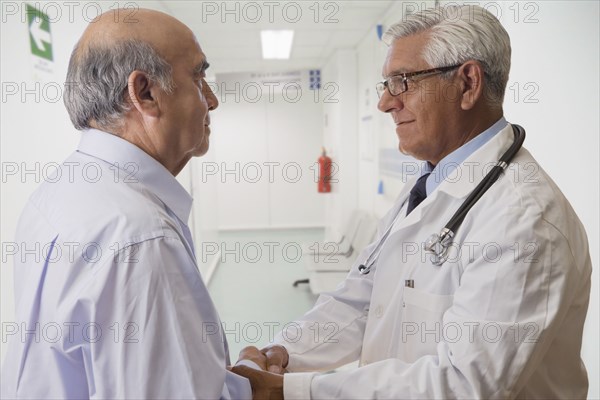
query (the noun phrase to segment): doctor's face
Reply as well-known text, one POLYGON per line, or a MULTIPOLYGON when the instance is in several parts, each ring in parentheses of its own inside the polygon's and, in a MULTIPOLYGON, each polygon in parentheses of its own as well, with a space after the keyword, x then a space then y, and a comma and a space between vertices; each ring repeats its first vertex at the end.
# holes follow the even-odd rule
MULTIPOLYGON (((396 132, 399 139, 399 148, 401 152, 412 156, 420 160, 426 160, 435 165, 444 157, 458 147, 456 143, 456 139, 452 133, 457 131, 458 123, 457 119, 460 114, 460 100, 459 86, 454 84, 452 79, 442 79, 439 74, 431 74, 408 78, 408 91, 393 97, 387 88, 382 95, 378 105, 379 110, 390 114, 396 126, 396 132)), ((438 65, 429 65, 423 58, 421 54, 428 41, 428 37, 426 33, 419 34, 395 40, 390 47, 383 68, 383 78, 387 79, 400 73, 406 73, 442 67, 438 65)))

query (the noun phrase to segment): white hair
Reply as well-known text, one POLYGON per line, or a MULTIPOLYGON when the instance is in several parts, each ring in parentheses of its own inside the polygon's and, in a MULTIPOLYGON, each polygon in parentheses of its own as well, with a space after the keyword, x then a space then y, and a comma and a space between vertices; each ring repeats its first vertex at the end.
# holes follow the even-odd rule
MULTIPOLYGON (((494 15, 481 7, 474 5, 446 5, 403 16, 403 20, 391 26, 383 36, 384 42, 389 45, 395 40, 401 38, 424 32, 429 33, 429 40, 423 51, 422 57, 433 67, 440 67, 461 64, 469 60, 479 61, 483 66, 487 83, 484 87, 484 94, 491 104, 497 106, 502 105, 509 74, 511 53, 510 39, 506 31, 494 15)), ((446 73, 441 77, 451 77, 452 72, 446 73)))
POLYGON ((169 93, 173 91, 172 68, 149 44, 138 40, 129 39, 113 43, 109 46, 95 45, 85 49, 80 49, 78 44, 73 51, 68 68, 63 100, 72 122, 76 129, 80 130, 90 128, 90 122, 94 120, 98 127, 108 129, 120 126, 124 115, 131 107, 124 97, 127 88, 129 75, 135 70, 147 72, 150 80, 158 83, 159 87, 169 93))

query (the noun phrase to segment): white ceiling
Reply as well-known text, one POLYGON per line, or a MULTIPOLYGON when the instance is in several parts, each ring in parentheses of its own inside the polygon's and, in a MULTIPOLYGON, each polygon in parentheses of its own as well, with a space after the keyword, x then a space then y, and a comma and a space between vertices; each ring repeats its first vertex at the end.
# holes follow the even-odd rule
POLYGON ((356 1, 352 0, 338 1, 207 1, 184 0, 176 1, 160 0, 155 2, 148 2, 145 7, 160 9, 179 19, 194 31, 211 65, 209 74, 235 72, 257 72, 321 68, 336 48, 354 48, 371 30, 374 26, 382 21, 394 1, 356 1), (260 39, 260 29, 293 29, 295 33, 293 46, 290 60, 263 60, 260 39))

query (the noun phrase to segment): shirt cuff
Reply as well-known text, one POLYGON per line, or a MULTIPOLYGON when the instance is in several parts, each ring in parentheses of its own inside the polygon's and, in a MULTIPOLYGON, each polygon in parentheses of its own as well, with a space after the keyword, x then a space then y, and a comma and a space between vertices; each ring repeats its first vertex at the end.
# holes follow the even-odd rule
POLYGON ((317 373, 310 372, 312 373, 287 373, 283 375, 284 379, 283 388, 284 396, 284 400, 306 400, 311 398, 311 391, 310 391, 312 379, 317 373))

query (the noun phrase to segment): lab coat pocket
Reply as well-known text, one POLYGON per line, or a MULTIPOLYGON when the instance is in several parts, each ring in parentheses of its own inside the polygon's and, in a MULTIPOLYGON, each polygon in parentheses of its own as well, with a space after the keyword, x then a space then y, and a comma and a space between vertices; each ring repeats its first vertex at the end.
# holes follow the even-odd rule
POLYGON ((453 295, 440 295, 432 294, 405 286, 403 295, 401 331, 401 339, 402 343, 399 344, 399 353, 400 358, 407 362, 413 362, 424 355, 436 354, 436 348, 438 343, 442 340, 443 334, 442 318, 445 311, 452 305, 453 299, 453 295))

